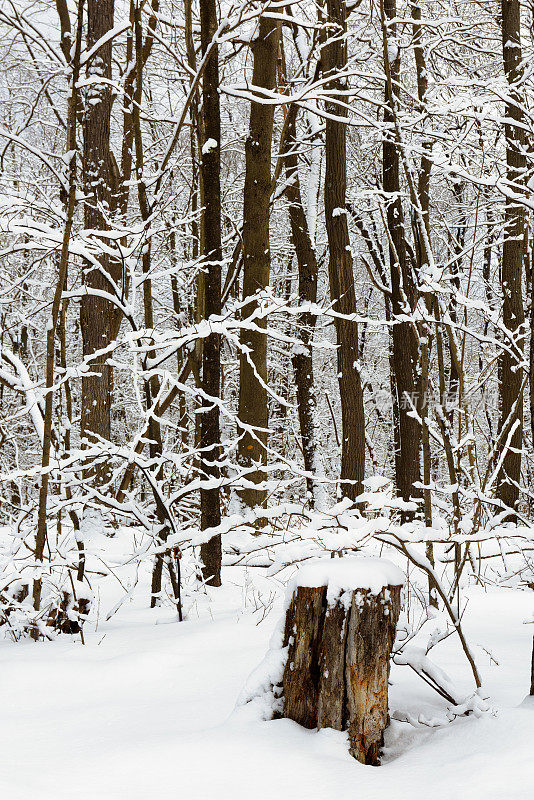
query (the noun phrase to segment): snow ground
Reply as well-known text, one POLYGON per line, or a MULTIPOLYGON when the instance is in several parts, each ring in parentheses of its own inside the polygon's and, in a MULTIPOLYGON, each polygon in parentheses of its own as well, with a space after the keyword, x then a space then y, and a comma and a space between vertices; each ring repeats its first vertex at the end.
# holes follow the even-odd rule
MULTIPOLYGON (((443 728, 417 728, 394 720, 387 733, 383 767, 362 767, 347 755, 345 735, 334 731, 309 732, 286 720, 259 722, 245 709, 234 712, 235 702, 248 676, 264 656, 281 607, 282 591, 265 620, 258 596, 266 600, 276 584, 253 573, 245 583, 243 569, 225 570, 226 585, 191 611, 188 621, 177 623, 168 609, 146 609, 148 573, 140 591, 107 622, 102 619, 120 595, 111 583, 101 595, 102 614, 96 631, 86 626, 86 647, 66 637, 45 644, 0 642, 0 697, 2 740, 0 767, 0 797, 12 800, 117 800, 199 798, 270 800, 276 798, 429 800, 530 800, 533 796, 534 701, 524 700, 528 689, 532 626, 523 623, 532 617, 532 599, 527 591, 471 589, 464 623, 472 644, 490 650, 498 665, 484 650, 474 647, 494 712, 479 718, 462 718, 443 728)), ((393 667, 389 709, 435 717, 443 711, 445 704, 406 667, 393 667)), ((468 695, 472 687, 469 672, 452 636, 432 651, 432 657, 468 695)))

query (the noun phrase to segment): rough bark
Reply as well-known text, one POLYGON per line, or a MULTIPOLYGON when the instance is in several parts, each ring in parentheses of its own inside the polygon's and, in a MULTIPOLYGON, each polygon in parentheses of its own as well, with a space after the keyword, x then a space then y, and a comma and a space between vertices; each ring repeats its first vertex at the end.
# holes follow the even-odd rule
MULTIPOLYGON (((245 320, 259 309, 255 294, 268 286, 270 273, 269 210, 271 191, 271 150, 274 115, 274 105, 262 103, 259 94, 260 103, 252 100, 248 135, 245 147, 245 176, 243 218, 243 298, 248 301, 241 312, 245 320)), ((265 475, 261 467, 266 464, 266 453, 268 414, 266 383, 267 379, 267 336, 260 330, 265 327, 265 321, 257 320, 255 326, 261 329, 256 331, 242 329, 240 343, 245 352, 240 353, 239 419, 247 428, 241 435, 238 452, 239 464, 250 471, 247 477, 254 484, 260 483, 265 475)), ((252 80, 253 88, 271 90, 275 87, 280 28, 280 21, 261 17, 258 26, 258 33, 251 45, 254 59, 252 80)), ((251 508, 262 505, 266 495, 265 490, 246 487, 240 493, 243 503, 251 508)))
POLYGON ((286 614, 284 644, 289 648, 283 679, 283 715, 308 728, 331 728, 348 731, 351 754, 362 764, 378 764, 388 716, 388 681, 391 655, 400 608, 400 586, 390 586, 373 596, 369 591, 355 588, 349 595, 345 594, 332 604, 327 603, 327 587, 297 587, 286 614))
MULTIPOLYGON (((112 201, 112 160, 110 148, 110 125, 112 98, 110 82, 112 75, 112 42, 108 41, 96 51, 87 66, 87 77, 102 77, 104 82, 91 84, 86 90, 83 121, 84 143, 84 222, 86 229, 98 232, 109 230, 109 217, 112 201)), ((108 354, 89 359, 90 374, 82 377, 81 435, 88 438, 99 437, 109 440, 111 431, 112 369, 107 362, 108 354)), ((81 299, 80 319, 83 347, 83 356, 87 358, 108 345, 111 340, 113 308, 106 299, 86 294, 81 299)), ((87 0, 87 50, 91 49, 99 39, 114 28, 114 0, 87 0)), ((87 264, 84 270, 84 283, 89 290, 112 292, 109 278, 116 282, 120 279, 119 264, 111 260, 107 254, 101 252, 98 256, 99 267, 87 264)))
MULTIPOLYGON (((324 196, 326 225, 329 249, 329 279, 332 304, 335 311, 347 317, 356 313, 356 298, 346 210, 346 124, 343 120, 327 118, 326 123, 325 153, 326 159, 324 196)), ((342 431, 341 456, 342 495, 354 499, 361 493, 365 467, 365 440, 363 394, 358 363, 358 327, 356 322, 346 318, 336 318, 335 322, 337 341, 337 369, 340 395, 342 431)), ((341 118, 346 117, 347 109, 336 101, 345 86, 345 79, 337 77, 345 69, 347 61, 346 40, 342 34, 346 29, 346 10, 344 0, 327 0, 328 26, 327 41, 322 50, 323 74, 336 76, 328 83, 330 98, 326 105, 328 113, 341 118)))
MULTIPOLYGON (((218 48, 214 46, 204 71, 202 94, 203 131, 206 144, 203 148, 200 167, 203 187, 203 260, 205 280, 204 293, 205 317, 219 316, 221 312, 221 265, 222 255, 221 232, 220 147, 221 126, 220 117, 218 48)), ((201 471, 203 476, 214 484, 201 490, 201 530, 217 527, 221 522, 220 491, 217 481, 220 473, 218 461, 219 457, 220 433, 219 406, 215 402, 201 414, 201 471)), ((219 399, 220 394, 220 334, 212 333, 204 342, 202 358, 202 387, 207 396, 219 399)), ((210 585, 217 586, 221 585, 221 538, 219 534, 201 546, 202 569, 204 578, 210 585)), ((200 0, 200 12, 202 53, 205 54, 217 30, 217 10, 215 0, 200 0)))
POLYGON ((396 625, 400 610, 400 587, 389 587, 376 597, 367 592, 354 591, 348 621, 345 674, 346 684, 348 729, 351 754, 361 763, 378 764, 388 717, 388 682, 390 666, 390 657, 396 633, 396 625))
MULTIPOLYGON (((285 167, 287 183, 285 193, 289 203, 289 213, 292 241, 298 265, 298 293, 300 302, 314 304, 317 300, 317 291, 318 269, 315 250, 313 246, 303 205, 298 170, 298 156, 296 146, 296 126, 297 106, 291 106, 286 120, 287 132, 287 142, 285 156, 285 167)), ((314 506, 314 475, 316 471, 316 442, 314 416, 316 404, 314 386, 312 341, 317 316, 304 310, 298 317, 298 335, 301 345, 295 349, 292 359, 296 388, 298 412, 304 464, 304 468, 311 475, 306 479, 310 507, 314 506)))
POLYGON ((287 664, 283 678, 284 716, 294 720, 304 727, 313 728, 317 726, 317 713, 319 692, 321 643, 324 620, 324 606, 326 598, 326 587, 299 587, 292 599, 286 615, 284 646, 289 645, 287 664))
MULTIPOLYGON (((500 390, 499 450, 503 449, 512 426, 516 425, 509 448, 504 457, 498 478, 497 497, 508 507, 515 508, 519 498, 519 486, 521 475, 521 455, 523 416, 522 371, 517 368, 523 354, 523 340, 513 342, 507 341, 508 348, 503 350, 499 360, 500 390)), ((518 192, 518 186, 523 180, 526 167, 526 157, 523 149, 524 135, 520 126, 523 120, 522 101, 519 84, 522 72, 522 59, 520 35, 521 14, 519 0, 501 0, 502 42, 504 69, 509 88, 510 99, 505 108, 506 121, 504 128, 506 143, 507 181, 515 183, 514 192, 518 192)), ((505 235, 502 254, 503 324, 512 335, 517 336, 524 324, 524 313, 522 293, 523 266, 526 255, 525 250, 526 209, 512 199, 507 198, 505 208, 505 235)))
POLYGON ((346 715, 345 666, 346 644, 348 628, 346 623, 347 609, 339 600, 334 606, 325 609, 320 665, 320 672, 321 680, 317 711, 317 728, 324 728, 328 727, 341 731, 345 725, 346 715))
MULTIPOLYGON (((393 97, 386 82, 386 103, 383 120, 390 126, 382 145, 383 170, 382 175, 383 187, 386 198, 386 217, 388 230, 391 283, 391 312, 394 319, 401 318, 414 309, 416 302, 415 278, 406 253, 404 216, 400 194, 400 160, 393 127, 400 67, 400 55, 390 61, 393 90, 393 97)), ((417 335, 413 323, 404 321, 395 323, 392 332, 392 357, 394 374, 395 404, 398 411, 397 419, 399 428, 397 437, 398 447, 395 455, 396 485, 398 493, 405 501, 421 494, 414 486, 420 479, 421 425, 411 416, 412 408, 410 401, 417 402, 419 358, 417 335)), ((396 0, 384 0, 384 13, 387 21, 396 17, 396 0)), ((392 23, 388 27, 388 37, 395 38, 396 26, 392 23)))

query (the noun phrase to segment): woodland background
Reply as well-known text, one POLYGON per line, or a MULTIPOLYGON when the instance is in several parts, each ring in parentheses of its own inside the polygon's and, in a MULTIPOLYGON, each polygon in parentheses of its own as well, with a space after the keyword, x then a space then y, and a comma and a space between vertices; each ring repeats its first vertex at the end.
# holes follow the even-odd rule
POLYGON ((0 0, 0 623, 8 641, 53 640, 63 633, 78 641, 137 599, 188 620, 209 601, 226 609, 228 584, 237 586, 262 619, 268 616, 293 566, 318 555, 350 557, 359 552, 383 553, 407 568, 405 643, 395 658, 428 679, 449 705, 449 719, 482 711, 482 675, 462 624, 469 591, 511 592, 528 617, 533 578, 534 332, 532 225, 534 174, 534 50, 532 5, 514 0, 401 0, 234 2, 210 0, 35 0, 0 0), (407 645, 440 618, 423 655, 454 633, 473 686, 460 694, 407 645))

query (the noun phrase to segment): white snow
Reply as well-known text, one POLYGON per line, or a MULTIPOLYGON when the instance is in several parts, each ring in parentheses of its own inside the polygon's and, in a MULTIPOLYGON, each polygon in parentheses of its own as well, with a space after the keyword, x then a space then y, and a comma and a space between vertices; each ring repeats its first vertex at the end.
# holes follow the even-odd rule
MULTIPOLYGON (((280 673, 281 629, 277 625, 283 611, 284 584, 280 579, 266 579, 258 569, 225 568, 222 589, 210 589, 189 610, 189 618, 180 624, 169 609, 147 609, 149 570, 143 563, 138 586, 108 622, 105 616, 125 593, 112 576, 92 580, 99 622, 85 625, 86 646, 66 636, 46 643, 0 641, 0 707, 2 711, 2 758, 0 764, 0 789, 8 800, 133 800, 191 798, 195 800, 272 800, 361 798, 371 800, 526 800, 532 796, 532 743, 534 739, 534 701, 523 702, 528 689, 532 632, 532 592, 471 587, 463 623, 477 655, 492 713, 461 718, 443 727, 414 726, 394 719, 386 734, 384 762, 380 768, 362 766, 349 756, 344 732, 306 730, 287 720, 266 721, 261 703, 242 704, 258 684, 251 672, 262 678, 266 692, 280 673), (264 616, 261 599, 276 594, 272 610, 264 616), (256 668, 268 656, 271 671, 256 668)), ((443 718, 446 704, 407 667, 394 664, 391 671, 390 714, 429 720, 443 718)), ((464 697, 472 693, 472 678, 454 635, 434 647, 431 655, 464 697)), ((126 587, 131 586, 137 567, 118 564, 127 547, 121 531, 112 540, 97 532, 87 544, 96 553, 107 547, 107 559, 126 587)), ((397 578, 394 566, 377 568, 378 575, 397 578)))
POLYGON ((217 142, 216 140, 212 138, 208 138, 204 144, 202 148, 202 154, 206 154, 217 148, 217 142))
POLYGON ((362 481, 363 484, 366 489, 371 492, 379 491, 386 487, 391 486, 392 482, 391 479, 385 477, 380 475, 372 475, 362 481))

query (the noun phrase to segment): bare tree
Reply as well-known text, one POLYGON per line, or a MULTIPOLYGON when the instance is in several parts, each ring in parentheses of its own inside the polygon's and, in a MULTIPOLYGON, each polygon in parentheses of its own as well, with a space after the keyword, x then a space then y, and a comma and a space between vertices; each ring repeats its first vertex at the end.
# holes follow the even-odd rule
MULTIPOLYGON (((286 120, 287 142, 285 157, 286 184, 285 193, 289 203, 289 213, 292 239, 298 266, 298 289, 299 301, 304 304, 315 304, 317 300, 318 267, 316 254, 312 242, 302 201, 298 167, 298 146, 296 131, 297 105, 292 105, 289 110, 286 120)), ((312 340, 317 316, 309 311, 303 311, 298 318, 298 333, 301 344, 296 347, 292 359, 295 379, 299 420, 304 466, 309 475, 306 479, 309 500, 312 507, 315 502, 317 464, 316 460, 317 446, 315 424, 316 399, 314 381, 312 340)))
MULTIPOLYGON (((245 177, 243 215, 243 298, 247 301, 241 313, 244 320, 253 316, 260 306, 256 295, 269 285, 270 265, 269 228, 271 188, 271 155, 274 115, 274 106, 267 102, 263 90, 270 91, 276 86, 276 73, 281 22, 264 14, 260 17, 256 32, 251 44, 253 56, 252 89, 255 97, 251 102, 249 129, 245 147, 245 177)), ((268 412, 266 384, 267 380, 267 336, 262 330, 265 326, 265 319, 255 319, 252 327, 243 327, 240 338, 239 420, 243 427, 238 454, 240 466, 246 470, 248 479, 253 484, 259 484, 266 476, 261 468, 266 462, 268 412)), ((262 504, 266 495, 263 489, 246 487, 240 493, 243 504, 254 508, 262 504)))
MULTIPOLYGON (((55 369, 55 339, 61 312, 63 293, 65 289, 69 262, 69 249, 76 206, 76 192, 78 168, 77 163, 77 120, 79 101, 80 60, 83 24, 83 2, 79 2, 74 45, 69 65, 71 86, 68 107, 66 138, 66 151, 70 156, 66 186, 65 209, 65 221, 61 243, 58 274, 47 328, 46 343, 46 374, 45 383, 47 390, 44 409, 41 464, 42 470, 39 489, 38 516, 34 555, 37 564, 42 563, 47 539, 48 517, 47 508, 50 473, 50 460, 52 445, 52 435, 54 400, 53 388, 55 369)), ((36 612, 40 611, 42 588, 42 580, 39 574, 33 582, 33 605, 36 612)), ((39 628, 36 624, 32 631, 32 637, 39 638, 39 628)))
POLYGON ((384 112, 385 130, 382 148, 383 166, 382 182, 386 200, 386 216, 388 232, 392 316, 395 321, 392 333, 393 356, 392 360, 395 391, 394 405, 398 411, 398 448, 395 454, 396 484, 399 495, 406 501, 420 494, 420 490, 414 486, 420 479, 421 425, 413 413, 413 404, 419 390, 420 353, 417 334, 414 324, 405 317, 412 313, 417 303, 416 281, 412 264, 407 256, 405 223, 401 197, 400 162, 399 147, 394 126, 395 114, 399 98, 400 50, 396 42, 396 0, 384 0, 384 11, 387 22, 387 37, 391 44, 390 52, 395 55, 390 59, 391 83, 386 82, 386 103, 384 112))
MULTIPOLYGON (((204 313, 207 319, 219 316, 221 311, 221 264, 222 260, 220 167, 221 133, 219 83, 218 48, 213 45, 203 75, 202 105, 204 142, 200 165, 203 195, 202 241, 203 250, 204 288, 204 313)), ((202 359, 202 387, 208 407, 203 410, 201 421, 201 470, 209 484, 201 489, 201 530, 218 527, 221 520, 219 477, 220 424, 219 419, 219 408, 221 363, 220 356, 221 341, 219 333, 213 333, 204 340, 202 359)), ((209 584, 217 586, 221 585, 221 538, 218 534, 201 547, 203 577, 209 584)), ((202 52, 204 57, 217 32, 217 9, 215 0, 200 0, 200 13, 202 52)))
MULTIPOLYGON (((501 281, 503 296, 503 322, 508 334, 499 362, 500 396, 499 451, 506 447, 498 480, 497 497, 509 508, 516 508, 519 497, 523 417, 522 374, 518 368, 524 349, 523 338, 524 314, 522 285, 526 253, 526 212, 524 207, 508 195, 505 206, 505 236, 503 245, 501 281), (505 443, 511 433, 509 446, 505 443)), ((505 107, 504 133, 506 145, 506 177, 512 193, 520 192, 525 175, 526 159, 524 147, 523 114, 521 92, 521 82, 523 69, 521 43, 521 8, 519 0, 502 0, 501 9, 502 42, 504 70, 509 89, 509 95, 505 107)))
MULTIPOLYGON (((83 173, 85 198, 84 221, 86 229, 92 232, 97 243, 106 241, 99 234, 109 232, 114 180, 110 138, 112 98, 112 39, 107 36, 114 28, 114 0, 87 0, 87 30, 86 45, 90 55, 86 69, 88 81, 83 104, 83 173)), ((111 281, 117 284, 120 279, 120 263, 111 257, 104 245, 96 256, 96 263, 87 263, 84 272, 84 282, 89 291, 81 299, 80 319, 84 354, 88 359, 90 370, 82 382, 81 435, 109 440, 111 435, 112 371, 107 354, 93 355, 107 346, 112 339, 113 308, 107 299, 90 291, 113 293, 111 281)))
POLYGON ((344 97, 346 78, 343 74, 347 65, 346 26, 346 8, 343 0, 327 0, 327 41, 323 46, 321 56, 324 75, 329 78, 325 146, 326 166, 324 191, 325 213, 329 250, 329 281, 333 309, 341 316, 336 316, 335 322, 337 341, 337 368, 341 406, 342 437, 341 450, 341 476, 343 494, 353 500, 361 493, 365 467, 365 426, 363 396, 358 359, 358 325, 350 317, 356 314, 356 299, 346 206, 347 163, 346 158, 346 123, 347 109, 344 97))

